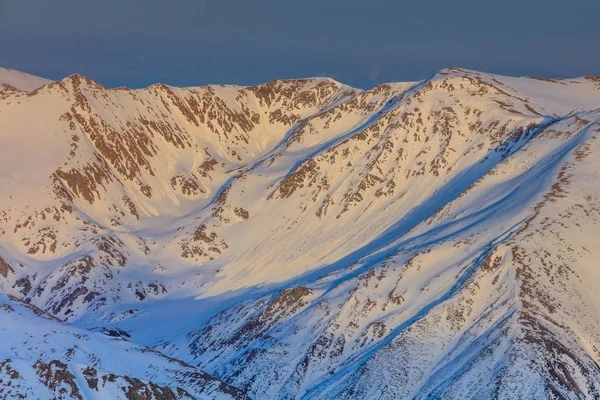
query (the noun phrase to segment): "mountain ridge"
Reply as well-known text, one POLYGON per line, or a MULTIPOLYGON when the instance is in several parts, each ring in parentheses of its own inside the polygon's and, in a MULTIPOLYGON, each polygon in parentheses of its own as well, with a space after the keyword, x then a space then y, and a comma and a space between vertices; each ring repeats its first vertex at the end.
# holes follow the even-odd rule
POLYGON ((594 296, 594 248, 576 233, 577 228, 598 235, 593 156, 599 120, 600 86, 594 76, 570 79, 513 78, 450 67, 420 82, 382 84, 363 92, 327 78, 275 81, 253 87, 223 86, 180 88, 159 84, 136 90, 108 89, 77 74, 28 93, 8 91, 0 97, 1 149, 1 160, 0 291, 22 298, 81 328, 125 332, 134 341, 194 365, 258 398, 540 398, 573 398, 598 394, 598 304, 594 296), (550 249, 536 238, 564 238, 550 249), (32 164, 26 156, 40 154, 32 164))

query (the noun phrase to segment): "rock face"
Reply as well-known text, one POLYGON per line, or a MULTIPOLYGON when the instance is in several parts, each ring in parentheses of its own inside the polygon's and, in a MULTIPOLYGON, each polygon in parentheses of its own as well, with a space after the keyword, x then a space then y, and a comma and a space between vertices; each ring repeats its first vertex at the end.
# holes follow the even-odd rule
MULTIPOLYGON (((156 85, 141 90, 109 89, 77 74, 58 82, 18 87, 0 73, 0 164, 0 290, 75 326, 52 322, 110 342, 130 340, 201 368, 256 399, 303 398, 494 398, 511 399, 600 397, 600 273, 597 268, 600 209, 599 163, 600 79, 593 77, 564 80, 506 77, 448 68, 421 82, 384 84, 362 92, 327 78, 275 81, 254 87, 214 86, 184 88, 156 85)), ((181 375, 145 370, 127 371, 87 360, 71 364, 67 355, 53 358, 4 351, 3 382, 22 380, 23 393, 39 383, 66 398, 87 398, 86 390, 122 390, 125 396, 180 398, 219 394, 217 389, 198 392, 195 383, 208 374, 184 364, 181 375)), ((52 341, 31 328, 29 340, 52 341)))

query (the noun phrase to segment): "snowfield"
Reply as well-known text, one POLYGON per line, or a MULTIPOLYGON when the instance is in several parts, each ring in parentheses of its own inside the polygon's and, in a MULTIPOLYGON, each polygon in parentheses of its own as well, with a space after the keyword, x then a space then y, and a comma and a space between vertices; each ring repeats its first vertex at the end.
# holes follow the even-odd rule
POLYGON ((592 399, 600 397, 600 141, 600 77, 569 79, 515 78, 450 67, 421 82, 383 84, 363 91, 326 78, 277 81, 251 87, 220 85, 180 88, 160 84, 141 89, 110 89, 77 74, 54 82, 0 68, 0 293, 0 330, 0 398, 235 398, 274 399, 592 399))

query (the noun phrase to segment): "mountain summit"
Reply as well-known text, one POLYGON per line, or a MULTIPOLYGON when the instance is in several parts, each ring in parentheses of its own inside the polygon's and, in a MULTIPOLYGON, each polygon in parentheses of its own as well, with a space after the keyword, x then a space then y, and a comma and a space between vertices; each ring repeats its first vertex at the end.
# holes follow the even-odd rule
POLYGON ((449 67, 420 82, 388 83, 362 91, 327 78, 280 80, 256 86, 210 85, 182 88, 159 84, 142 89, 108 88, 78 74, 55 82, 0 68, 0 293, 1 330, 10 340, 0 346, 0 397, 117 398, 392 399, 575 399, 600 397, 600 247, 600 78, 554 79, 531 77, 515 78, 449 67))

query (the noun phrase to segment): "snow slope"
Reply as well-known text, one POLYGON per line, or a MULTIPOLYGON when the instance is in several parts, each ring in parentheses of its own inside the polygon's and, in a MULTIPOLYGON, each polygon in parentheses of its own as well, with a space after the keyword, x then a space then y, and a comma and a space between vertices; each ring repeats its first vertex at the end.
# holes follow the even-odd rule
POLYGON ((600 391, 600 335, 596 239, 599 235, 597 140, 600 117, 600 78, 590 77, 562 80, 507 77, 460 69, 446 69, 421 82, 383 84, 363 92, 326 78, 276 81, 254 87, 218 86, 184 88, 156 85, 141 90, 109 89, 77 74, 28 93, 11 91, 0 97, 0 290, 25 300, 83 329, 124 332, 135 342, 193 364, 257 398, 595 398, 600 391))
POLYGON ((31 92, 43 86, 52 82, 51 80, 14 70, 5 68, 0 68, 0 90, 8 90, 26 92, 31 92))
MULTIPOLYGON (((36 399, 66 398, 87 399, 129 399, 133 398, 156 399, 240 399, 247 398, 240 391, 185 363, 165 356, 157 351, 136 345, 122 338, 110 336, 73 327, 44 312, 35 306, 22 302, 12 296, 0 295, 0 331, 3 337, 0 346, 0 398, 7 399, 21 398, 36 399)), ((108 332, 114 336, 120 332, 108 332)))

